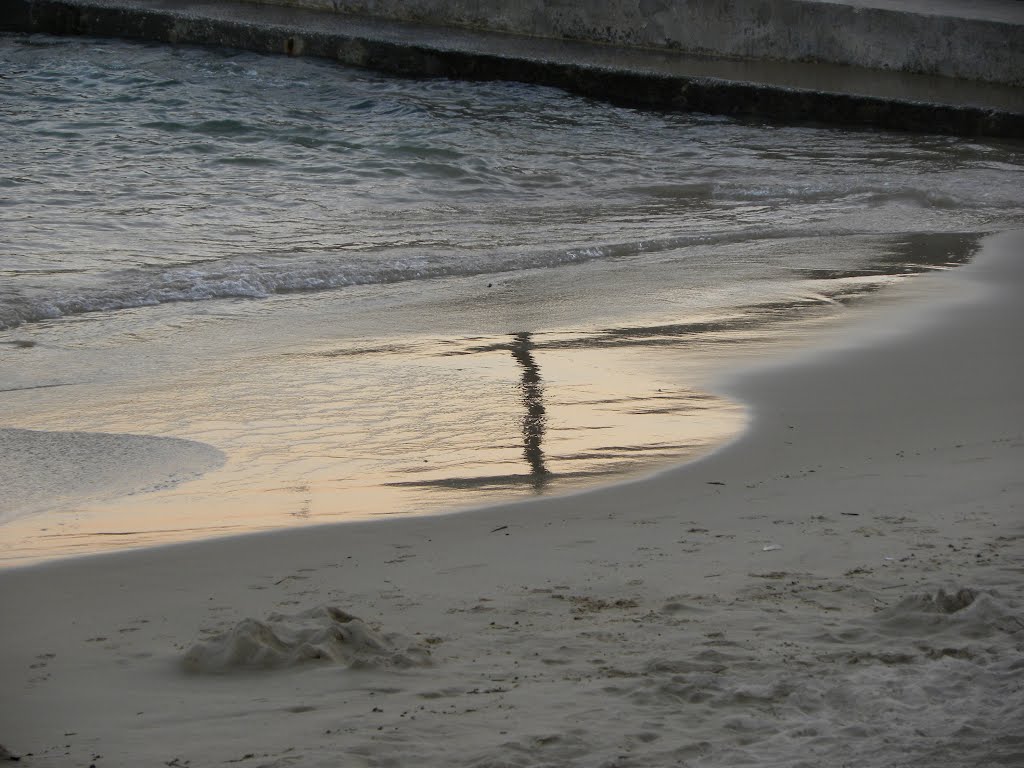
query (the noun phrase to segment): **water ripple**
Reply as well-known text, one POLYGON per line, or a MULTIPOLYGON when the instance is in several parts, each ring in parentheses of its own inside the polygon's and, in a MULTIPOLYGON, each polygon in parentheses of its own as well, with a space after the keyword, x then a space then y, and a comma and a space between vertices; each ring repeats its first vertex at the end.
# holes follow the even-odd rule
MULTIPOLYGON (((973 232, 1021 219, 1018 173, 1024 163, 1021 146, 941 137, 757 126, 708 116, 644 113, 585 100, 551 89, 516 84, 405 80, 314 61, 214 50, 93 40, 0 35, 0 70, 6 71, 0 121, 6 149, 0 165, 0 221, 8 244, 0 253, 3 281, 0 327, 98 309, 113 310, 149 304, 344 288, 348 285, 529 269, 652 251, 649 244, 671 242, 684 259, 687 243, 819 233, 973 232)), ((749 263, 750 275, 772 265, 749 263)))

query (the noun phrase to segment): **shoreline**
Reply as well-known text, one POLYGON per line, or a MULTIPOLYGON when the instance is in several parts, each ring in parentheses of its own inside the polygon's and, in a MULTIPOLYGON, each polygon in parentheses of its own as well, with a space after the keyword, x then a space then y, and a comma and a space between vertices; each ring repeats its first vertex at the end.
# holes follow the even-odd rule
MULTIPOLYGON (((77 398, 91 403, 86 412, 69 411, 63 389, 29 390, 13 423, 54 441, 70 437, 66 431, 116 434, 119 445, 136 433, 173 436, 220 449, 226 458, 218 468, 180 485, 166 464, 167 482, 152 492, 93 502, 68 498, 62 510, 12 521, 0 532, 5 549, 0 568, 34 561, 266 530, 402 515, 437 514, 640 478, 714 451, 741 432, 747 408, 712 393, 715 374, 763 357, 787 356, 798 347, 820 345, 867 315, 943 291, 925 272, 962 263, 977 246, 973 237, 955 253, 946 251, 941 237, 930 247, 935 263, 899 262, 840 273, 750 292, 747 303, 690 312, 676 312, 672 293, 657 294, 647 313, 629 309, 621 297, 648 290, 670 267, 638 272, 629 265, 587 265, 554 275, 549 271, 500 276, 492 293, 471 279, 441 282, 411 304, 388 298, 390 331, 355 310, 325 319, 327 300, 256 327, 249 340, 274 338, 274 344, 260 346, 256 363, 217 344, 217 327, 185 336, 176 329, 177 305, 156 314, 147 335, 171 333, 145 348, 148 370, 173 372, 142 376, 113 388, 88 383, 122 367, 132 372, 132 349, 89 347, 88 366, 77 385, 77 398), (424 315, 444 321, 432 335, 405 335, 424 315), (225 408, 224 403, 267 402, 273 396, 273 413, 225 408), (186 338, 195 357, 189 367, 169 363, 186 338), (572 283, 578 300, 564 308, 556 300, 572 283), (438 316, 440 297, 463 308, 438 316), (343 338, 323 330, 355 324, 343 338), (146 407, 123 408, 125 397, 146 407), (530 316, 518 312, 529 300, 530 316), (544 408, 540 422, 530 411, 544 408), (371 462, 374 449, 386 458, 371 462)), ((58 353, 37 369, 22 367, 25 382, 37 382, 82 360, 64 363, 58 353)), ((87 322, 33 335, 33 349, 46 355, 60 334, 89 329, 87 322)), ((102 454, 92 457, 103 472, 128 471, 122 464, 104 468, 102 454)), ((36 486, 44 488, 48 477, 37 472, 36 486)))
POLYGON ((1024 752, 1015 724, 1022 705, 1024 601, 1021 459, 1024 449, 1023 363, 1014 352, 1024 310, 1016 296, 1024 282, 1024 233, 988 237, 977 260, 953 274, 972 295, 906 311, 899 333, 870 327, 849 342, 730 380, 725 390, 755 404, 754 421, 742 437, 703 459, 641 480, 592 491, 447 515, 298 529, 54 562, 0 572, 6 654, 0 662, 0 743, 33 765, 216 764, 244 759, 260 765, 463 765, 786 765, 855 762, 861 766, 1009 764, 1024 752), (320 648, 320 659, 277 649, 264 630, 320 648), (308 613, 327 604, 359 617, 365 624, 308 613), (181 667, 188 648, 194 671, 181 667))

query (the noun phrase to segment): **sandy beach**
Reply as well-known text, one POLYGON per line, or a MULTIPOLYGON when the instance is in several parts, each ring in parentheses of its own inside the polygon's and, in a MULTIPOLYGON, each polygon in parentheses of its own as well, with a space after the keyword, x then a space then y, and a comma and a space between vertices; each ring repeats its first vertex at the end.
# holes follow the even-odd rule
POLYGON ((751 407, 752 424, 740 438, 703 460, 612 488, 448 515, 343 524, 167 546, 12 569, 0 574, 0 742, 29 766, 670 766, 1008 766, 1024 764, 1020 714, 1024 709, 1024 405, 1021 346, 1024 233, 988 237, 975 263, 933 279, 946 282, 939 298, 926 306, 887 310, 833 345, 735 375, 718 388, 751 407))

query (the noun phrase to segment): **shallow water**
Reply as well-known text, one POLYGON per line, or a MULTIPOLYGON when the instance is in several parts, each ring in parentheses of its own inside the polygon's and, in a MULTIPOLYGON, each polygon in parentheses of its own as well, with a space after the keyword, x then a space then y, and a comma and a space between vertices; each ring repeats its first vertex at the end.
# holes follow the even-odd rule
POLYGON ((526 85, 396 79, 319 62, 234 52, 78 39, 1 36, 0 125, 6 151, 0 159, 0 392, 1 428, 177 437, 204 443, 226 455, 224 466, 193 482, 102 506, 85 490, 30 518, 13 488, 46 486, 47 473, 0 486, 1 534, 13 559, 361 516, 416 512, 573 488, 698 455, 738 432, 744 412, 706 392, 706 373, 721 358, 794 335, 795 324, 830 318, 903 277, 968 261, 980 234, 1020 223, 1022 146, 939 137, 762 126, 702 116, 643 113, 526 85))

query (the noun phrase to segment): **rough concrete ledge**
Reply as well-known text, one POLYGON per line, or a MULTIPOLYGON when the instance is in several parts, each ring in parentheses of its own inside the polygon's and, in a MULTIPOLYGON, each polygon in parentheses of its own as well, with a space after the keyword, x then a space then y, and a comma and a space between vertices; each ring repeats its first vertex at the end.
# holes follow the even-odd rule
POLYGON ((446 27, 462 27, 522 35, 603 43, 629 47, 650 47, 700 55, 782 61, 828 63, 1020 85, 1024 85, 1024 4, 1016 0, 704 0, 264 0, 277 4, 394 21, 408 21, 446 27))
POLYGON ((588 96, 637 107, 699 112, 788 123, 815 123, 895 129, 956 135, 1024 138, 1024 89, 820 64, 777 64, 710 59, 654 51, 347 18, 336 14, 233 2, 190 2, 186 0, 0 0, 0 27, 6 31, 117 37, 177 43, 225 46, 261 52, 322 57, 400 75, 519 81, 559 87, 588 96))

